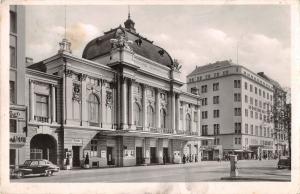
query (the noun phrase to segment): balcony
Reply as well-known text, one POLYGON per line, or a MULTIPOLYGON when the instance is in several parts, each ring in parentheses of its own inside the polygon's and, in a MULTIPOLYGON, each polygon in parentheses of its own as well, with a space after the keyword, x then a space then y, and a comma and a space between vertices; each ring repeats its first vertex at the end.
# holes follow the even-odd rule
POLYGON ((180 130, 176 132, 178 133, 177 134, 187 135, 198 136, 199 136, 198 132, 192 131, 188 131, 180 130))
POLYGON ((150 127, 150 132, 156 133, 169 134, 173 134, 173 130, 172 129, 160 128, 154 128, 150 127))
POLYGON ((49 122, 49 118, 48 117, 38 116, 34 116, 34 120, 38 122, 47 123, 49 122))

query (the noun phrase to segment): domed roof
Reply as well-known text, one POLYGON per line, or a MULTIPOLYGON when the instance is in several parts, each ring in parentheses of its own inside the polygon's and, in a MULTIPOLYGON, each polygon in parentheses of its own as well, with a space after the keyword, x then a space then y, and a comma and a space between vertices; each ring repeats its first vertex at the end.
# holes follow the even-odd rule
POLYGON ((132 50, 137 54, 156 62, 166 66, 171 67, 173 63, 171 56, 165 50, 160 47, 153 44, 153 42, 143 37, 135 32, 134 26, 134 22, 129 18, 125 23, 125 28, 120 26, 104 33, 104 35, 94 39, 87 44, 83 52, 82 57, 89 60, 92 60, 98 57, 108 54, 112 50, 113 46, 110 41, 111 39, 115 39, 117 34, 116 33, 118 29, 121 29, 130 42, 131 40, 133 43, 129 45, 132 50))

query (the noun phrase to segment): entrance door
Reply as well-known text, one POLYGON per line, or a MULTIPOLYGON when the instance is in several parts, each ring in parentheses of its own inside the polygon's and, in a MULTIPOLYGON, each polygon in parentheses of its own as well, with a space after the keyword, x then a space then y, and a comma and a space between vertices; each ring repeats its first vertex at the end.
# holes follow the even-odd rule
POLYGON ((112 152, 113 148, 111 147, 107 147, 107 164, 109 165, 113 165, 114 163, 113 164, 112 152))
POLYGON ((15 165, 16 163, 16 149, 10 149, 10 165, 15 165))
POLYGON ((72 146, 73 158, 73 167, 80 167, 80 146, 72 146))
POLYGON ((156 147, 150 147, 150 163, 157 163, 156 154, 156 147))
POLYGON ((163 159, 164 163, 169 163, 168 149, 169 148, 163 148, 163 159))
POLYGON ((213 160, 213 151, 208 151, 208 160, 213 160))
POLYGON ((136 147, 136 164, 139 165, 143 163, 143 162, 142 147, 136 147))

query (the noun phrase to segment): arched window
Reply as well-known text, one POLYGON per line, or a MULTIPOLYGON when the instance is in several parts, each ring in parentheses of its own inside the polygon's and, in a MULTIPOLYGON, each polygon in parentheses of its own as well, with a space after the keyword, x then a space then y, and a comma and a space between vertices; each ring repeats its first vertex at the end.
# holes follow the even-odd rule
POLYGON ((161 128, 166 128, 166 113, 164 109, 161 109, 160 112, 160 116, 161 128))
POLYGON ((154 108, 153 110, 152 106, 149 105, 147 108, 147 115, 148 125, 146 126, 150 127, 154 127, 154 117, 155 119, 154 112, 154 108))
POLYGON ((98 99, 96 95, 92 94, 90 94, 88 100, 87 99, 88 111, 88 120, 91 126, 92 125, 98 125, 99 123, 99 106, 100 104, 98 99))
POLYGON ((134 103, 134 109, 133 107, 134 111, 134 124, 137 126, 142 126, 142 112, 139 105, 137 104, 139 103, 134 103))
POLYGON ((186 114, 186 129, 187 131, 191 131, 191 118, 190 114, 186 114))

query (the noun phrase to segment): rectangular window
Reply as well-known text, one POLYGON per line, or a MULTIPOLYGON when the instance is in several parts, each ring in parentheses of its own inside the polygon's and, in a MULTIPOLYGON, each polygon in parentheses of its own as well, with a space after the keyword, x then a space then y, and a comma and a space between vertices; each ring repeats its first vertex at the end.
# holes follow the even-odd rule
POLYGON ((223 71, 223 75, 228 75, 228 71, 223 71))
POLYGON ((203 85, 202 87, 201 85, 201 91, 202 93, 206 93, 207 91, 207 85, 203 85))
POLYGON ((253 111, 251 109, 250 113, 250 117, 253 118, 253 111))
POLYGON ((12 46, 10 46, 10 67, 15 68, 16 68, 17 65, 16 60, 17 59, 16 56, 16 48, 12 46))
POLYGON ((251 123, 250 128, 251 135, 253 135, 253 125, 251 123))
POLYGON ((248 145, 248 138, 245 138, 245 144, 248 145))
POLYGON ((213 104, 219 104, 219 96, 213 96, 213 104))
POLYGON ((219 110, 214 110, 213 112, 214 118, 218 118, 219 116, 219 110))
POLYGON ((214 77, 219 77, 219 73, 214 73, 214 77))
POLYGON ((246 81, 244 84, 245 90, 249 89, 248 88, 248 85, 246 81))
POLYGON ((240 88, 241 84, 241 81, 239 80, 234 80, 234 88, 240 88))
POLYGON ((219 145, 220 144, 220 140, 221 139, 217 138, 215 139, 214 140, 214 145, 219 145))
POLYGON ((235 138, 235 144, 241 144, 241 138, 235 138))
POLYGON ((250 92, 254 91, 253 90, 253 87, 251 83, 250 85, 250 92))
POLYGON ((258 119, 258 114, 259 113, 255 112, 255 119, 258 119))
POLYGON ((213 83, 213 91, 218 91, 219 89, 219 83, 213 83))
POLYGON ((253 99, 254 98, 250 97, 250 104, 253 105, 253 99))
POLYGON ((245 127, 245 133, 248 134, 248 124, 246 122, 245 127))
POLYGON ((10 119, 10 132, 13 133, 17 133, 17 120, 13 119, 10 119))
POLYGON ((208 140, 202 140, 202 144, 203 146, 207 146, 208 144, 208 140))
POLYGON ((255 106, 258 106, 258 102, 256 98, 255 101, 255 106))
POLYGON ((48 122, 48 96, 36 94, 36 105, 35 109, 36 107, 35 114, 35 120, 42 122, 48 122))
POLYGON ((269 93, 267 93, 267 99, 269 99, 269 93))
POLYGON ((262 108, 262 103, 263 102, 259 101, 259 107, 262 108))
POLYGON ((255 94, 257 94, 257 87, 255 87, 255 94))
POLYGON ((263 91, 263 96, 265 99, 265 91, 263 91))
POLYGON ((208 117, 208 112, 206 111, 202 111, 202 119, 207 119, 208 117))
POLYGON ((258 126, 255 126, 255 135, 258 136, 258 126))
POLYGON ((214 124, 214 135, 219 135, 220 133, 220 125, 218 124, 214 124))
POLYGON ((261 96, 261 89, 259 89, 259 96, 261 96))
POLYGON ((208 125, 202 125, 202 135, 208 135, 208 125))
POLYGON ((241 134, 241 123, 235 123, 235 134, 241 134))
POLYGON ((248 103, 248 97, 249 96, 245 95, 245 103, 248 103))
POLYGON ((239 93, 234 93, 234 101, 236 102, 240 102, 241 100, 241 94, 239 93))
POLYGON ((258 135, 262 136, 262 126, 260 126, 260 134, 258 135))
POLYGON ((248 117, 248 109, 245 109, 245 117, 248 117))
POLYGON ((9 82, 10 86, 10 103, 15 103, 15 82, 13 81, 11 81, 9 82))
POLYGON ((241 108, 234 108, 234 115, 237 116, 241 116, 241 108))
POLYGON ((16 13, 12 11, 10 11, 10 32, 13 33, 17 33, 17 20, 16 13))
POLYGON ((202 106, 206 106, 207 104, 207 98, 203 98, 202 101, 202 106))
POLYGON ((210 78, 210 74, 206 75, 205 74, 205 79, 209 79, 210 78))

